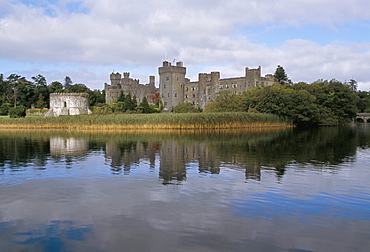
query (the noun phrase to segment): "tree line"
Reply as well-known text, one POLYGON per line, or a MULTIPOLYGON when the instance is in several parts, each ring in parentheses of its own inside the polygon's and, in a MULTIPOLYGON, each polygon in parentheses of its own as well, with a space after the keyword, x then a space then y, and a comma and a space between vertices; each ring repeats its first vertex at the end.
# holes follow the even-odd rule
POLYGON ((90 98, 90 105, 93 106, 98 104, 105 103, 105 92, 98 90, 91 90, 84 84, 73 83, 70 77, 66 76, 63 83, 58 81, 54 81, 49 84, 44 76, 40 74, 31 78, 33 80, 28 80, 23 76, 16 74, 12 74, 5 78, 4 78, 3 74, 0 74, 0 99, 1 113, 6 115, 6 108, 11 107, 23 106, 26 108, 47 108, 49 105, 49 95, 52 93, 88 93, 90 98))

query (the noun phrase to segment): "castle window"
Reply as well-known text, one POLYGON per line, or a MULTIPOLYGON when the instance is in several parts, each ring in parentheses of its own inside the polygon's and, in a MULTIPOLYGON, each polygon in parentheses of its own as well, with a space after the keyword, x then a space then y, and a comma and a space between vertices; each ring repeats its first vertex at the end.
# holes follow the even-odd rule
POLYGON ((174 93, 174 97, 177 97, 177 93, 174 93))
POLYGON ((220 84, 219 89, 222 89, 223 87, 223 85, 221 85, 220 84))
POLYGON ((186 87, 186 91, 188 91, 188 87, 186 87))
POLYGON ((167 81, 169 81, 169 77, 167 75, 166 80, 167 81))
POLYGON ((67 107, 67 103, 65 101, 64 103, 64 107, 67 107))
POLYGON ((188 98, 188 95, 185 95, 185 98, 188 98))
POLYGON ((165 83, 163 86, 164 90, 166 87, 165 83))
POLYGON ((228 83, 227 85, 226 83, 225 88, 229 88, 228 83))
POLYGON ((178 80, 176 81, 179 81, 179 77, 175 78, 178 80))
POLYGON ((195 94, 192 94, 192 97, 195 98, 195 94))

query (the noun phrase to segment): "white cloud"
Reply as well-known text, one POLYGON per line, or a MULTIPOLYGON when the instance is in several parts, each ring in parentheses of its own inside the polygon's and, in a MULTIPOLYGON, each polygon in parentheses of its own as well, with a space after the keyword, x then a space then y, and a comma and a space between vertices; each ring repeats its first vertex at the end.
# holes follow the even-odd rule
MULTIPOLYGON (((321 78, 336 78, 340 80, 354 78, 361 83, 369 82, 367 74, 370 62, 370 43, 343 43, 333 41, 325 45, 318 44, 314 35, 311 40, 293 39, 274 45, 269 40, 262 44, 251 41, 258 28, 267 25, 271 30, 275 27, 301 27, 308 24, 327 29, 340 29, 341 25, 354 20, 364 20, 368 22, 370 15, 367 9, 367 0, 357 0, 350 2, 329 0, 323 1, 292 1, 286 0, 242 1, 238 0, 224 1, 172 1, 154 0, 150 1, 86 0, 72 10, 69 6, 74 1, 62 0, 53 4, 41 0, 39 5, 11 4, 4 0, 0 0, 2 7, 0 14, 0 59, 2 63, 10 60, 26 63, 35 62, 41 71, 55 64, 55 72, 76 74, 75 80, 97 88, 103 88, 103 83, 109 80, 107 71, 105 79, 89 79, 86 72, 93 68, 96 76, 102 76, 108 66, 120 66, 122 71, 134 71, 140 67, 157 69, 163 59, 183 60, 188 69, 191 78, 195 78, 198 72, 222 70, 222 76, 227 77, 243 72, 244 67, 256 67, 261 64, 264 73, 272 73, 278 64, 283 65, 293 81, 311 81, 321 78), (247 26, 252 28, 253 32, 248 32, 247 26), (83 69, 85 73, 79 73, 83 69)), ((7 72, 17 70, 2 66, 7 72)), ((147 82, 146 77, 141 82, 147 82)))

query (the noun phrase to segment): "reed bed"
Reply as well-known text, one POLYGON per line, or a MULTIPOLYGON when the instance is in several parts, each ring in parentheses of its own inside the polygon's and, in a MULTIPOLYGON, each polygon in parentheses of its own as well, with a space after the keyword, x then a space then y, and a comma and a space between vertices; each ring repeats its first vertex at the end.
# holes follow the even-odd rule
POLYGON ((251 128, 274 127, 289 127, 293 125, 290 122, 276 116, 267 114, 248 113, 239 112, 235 113, 197 113, 175 114, 124 114, 92 115, 62 116, 54 118, 34 117, 18 118, 14 119, 0 118, 0 128, 7 129, 54 129, 77 130, 155 130, 182 129, 230 129, 251 128))

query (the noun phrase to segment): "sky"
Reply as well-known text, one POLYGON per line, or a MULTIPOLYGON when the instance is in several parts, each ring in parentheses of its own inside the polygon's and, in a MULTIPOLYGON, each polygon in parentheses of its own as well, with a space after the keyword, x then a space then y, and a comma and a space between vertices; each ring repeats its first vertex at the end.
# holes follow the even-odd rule
POLYGON ((359 90, 370 91, 370 16, 368 0, 230 0, 226 1, 214 0, 83 0, 79 1, 67 0, 0 0, 0 72, 6 77, 14 73, 24 76, 28 79, 39 74, 46 77, 48 84, 54 81, 64 82, 65 76, 69 76, 74 83, 82 83, 93 89, 104 89, 104 82, 110 83, 109 74, 113 71, 122 73, 130 71, 130 76, 144 84, 149 82, 149 75, 155 75, 158 87, 158 69, 164 60, 173 61, 182 61, 187 69, 187 77, 193 81, 197 80, 198 73, 220 71, 221 78, 238 77, 243 76, 245 67, 254 68, 261 66, 263 75, 275 72, 277 65, 283 66, 288 76, 294 83, 301 81, 311 83, 319 79, 330 80, 334 78, 343 82, 353 79, 357 81, 359 90))

